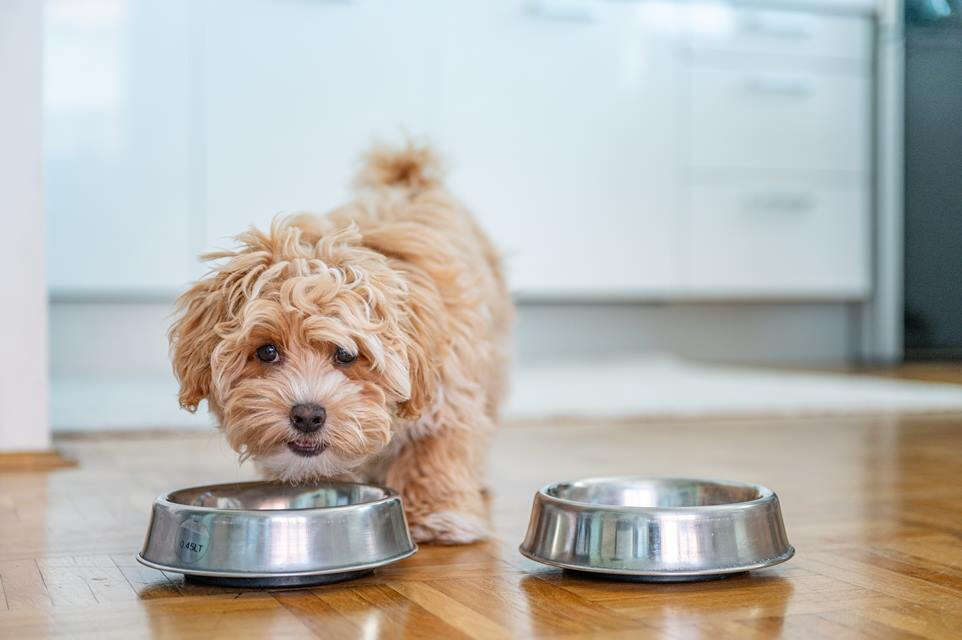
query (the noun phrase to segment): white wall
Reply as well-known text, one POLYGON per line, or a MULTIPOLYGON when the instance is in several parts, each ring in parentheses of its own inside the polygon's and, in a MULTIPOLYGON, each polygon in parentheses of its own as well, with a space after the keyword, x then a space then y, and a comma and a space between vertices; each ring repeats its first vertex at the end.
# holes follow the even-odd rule
POLYGON ((0 4, 0 162, 0 215, 6 240, 0 258, 0 363, 0 450, 42 450, 50 447, 47 407, 47 296, 44 255, 45 231, 42 191, 41 150, 42 3, 35 0, 6 0, 0 4))

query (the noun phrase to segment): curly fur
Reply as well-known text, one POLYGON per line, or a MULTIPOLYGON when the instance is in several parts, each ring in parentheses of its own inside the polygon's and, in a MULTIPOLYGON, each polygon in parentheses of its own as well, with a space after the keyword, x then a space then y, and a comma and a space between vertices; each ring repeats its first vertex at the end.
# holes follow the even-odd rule
POLYGON ((413 534, 421 541, 464 543, 484 536, 481 471, 487 435, 496 424, 505 386, 512 308, 495 250, 468 213, 442 188, 440 164, 431 150, 411 144, 397 151, 379 148, 369 153, 356 182, 361 189, 354 201, 319 218, 308 214, 276 218, 267 233, 253 228, 237 236, 238 248, 205 255, 215 266, 179 298, 170 336, 173 369, 180 383, 180 404, 193 412, 205 398, 231 446, 269 477, 298 482, 333 476, 384 482, 402 494, 413 534), (302 435, 289 425, 291 406, 307 402, 321 404, 328 414, 324 427, 314 435, 324 447, 319 455, 303 458, 286 445, 302 435), (254 355, 259 346, 274 343, 281 354, 277 362, 263 363, 254 355), (332 356, 338 346, 359 356, 351 365, 338 365, 332 356))

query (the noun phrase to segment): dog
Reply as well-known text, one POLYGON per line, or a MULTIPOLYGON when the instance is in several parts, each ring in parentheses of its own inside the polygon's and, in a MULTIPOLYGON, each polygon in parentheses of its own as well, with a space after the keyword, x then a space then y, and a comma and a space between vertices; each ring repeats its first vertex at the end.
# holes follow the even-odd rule
POLYGON ((203 255, 213 267, 179 298, 169 336, 173 368, 180 385, 179 405, 193 412, 204 399, 231 447, 268 478, 296 483, 332 478, 384 484, 400 493, 414 540, 458 545, 485 538, 487 529, 482 489, 485 454, 506 389, 513 313, 499 254, 469 212, 445 190, 441 165, 431 148, 410 142, 398 148, 376 147, 364 156, 353 200, 321 217, 305 214, 275 218, 267 232, 252 228, 236 237, 237 248, 203 255))

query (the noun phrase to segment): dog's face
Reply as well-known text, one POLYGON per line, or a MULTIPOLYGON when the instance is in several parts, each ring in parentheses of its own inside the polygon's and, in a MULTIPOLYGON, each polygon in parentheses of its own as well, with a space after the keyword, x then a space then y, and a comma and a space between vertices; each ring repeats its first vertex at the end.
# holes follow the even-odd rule
POLYGON ((224 261, 206 278, 194 285, 179 301, 180 314, 171 330, 172 360, 181 385, 180 404, 192 410, 206 397, 231 446, 244 457, 252 457, 269 476, 289 480, 304 480, 342 474, 373 456, 390 442, 396 417, 413 418, 424 403, 433 331, 418 320, 411 307, 418 294, 384 256, 361 245, 359 235, 352 229, 326 235, 301 223, 278 220, 267 235, 253 231, 238 237, 244 248, 211 256, 224 261))

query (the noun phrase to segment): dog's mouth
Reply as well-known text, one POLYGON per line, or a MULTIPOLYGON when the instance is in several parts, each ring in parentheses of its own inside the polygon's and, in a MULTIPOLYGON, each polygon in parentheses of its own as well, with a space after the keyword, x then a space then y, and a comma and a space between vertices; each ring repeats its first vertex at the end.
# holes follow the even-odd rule
POLYGON ((305 457, 310 457, 318 455, 324 451, 326 445, 318 439, 309 437, 299 438, 287 442, 287 447, 296 454, 305 457))

